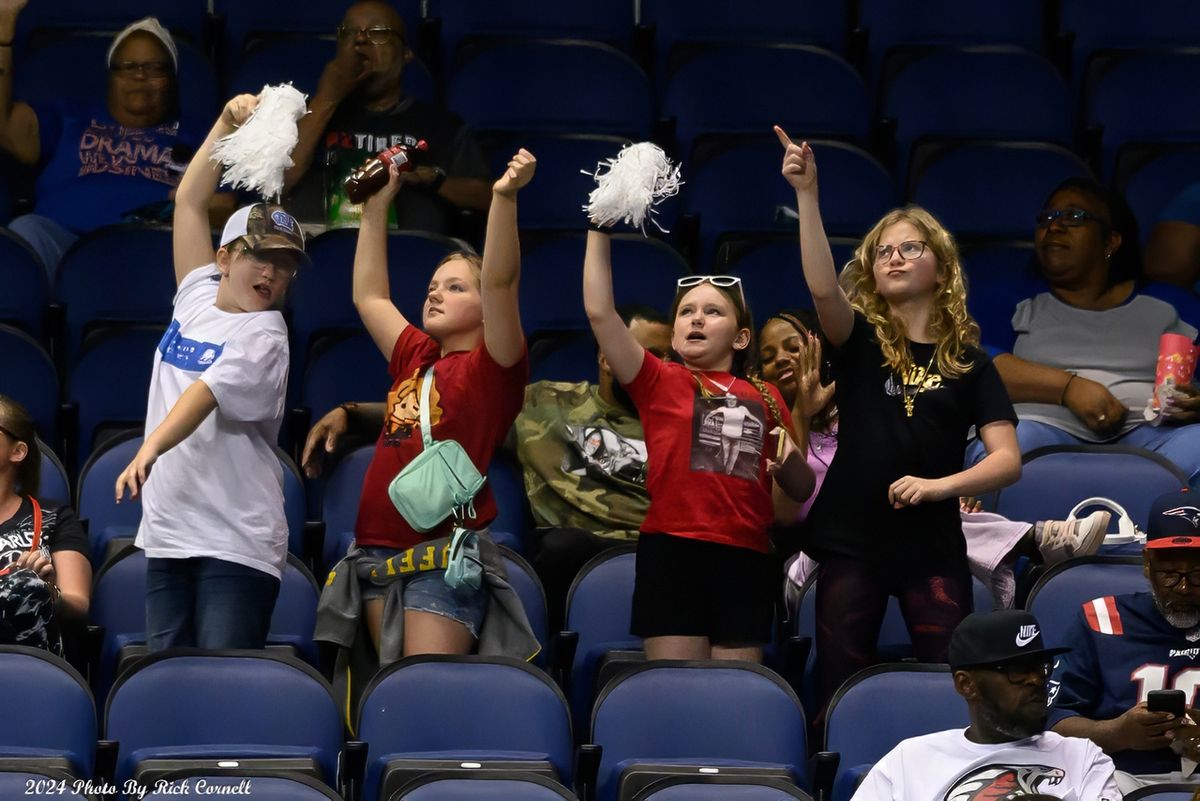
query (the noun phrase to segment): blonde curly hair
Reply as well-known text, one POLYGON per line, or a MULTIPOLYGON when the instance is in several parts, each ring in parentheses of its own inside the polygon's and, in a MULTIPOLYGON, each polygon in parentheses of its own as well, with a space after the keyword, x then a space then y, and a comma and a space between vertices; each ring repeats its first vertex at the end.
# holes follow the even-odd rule
POLYGON ((968 348, 980 346, 980 328, 966 308, 966 289, 958 249, 953 237, 936 218, 923 208, 912 205, 890 211, 868 232, 841 273, 840 281, 853 307, 860 312, 874 328, 887 366, 900 374, 914 365, 903 322, 894 315, 886 301, 878 292, 874 276, 875 254, 884 230, 900 222, 907 222, 918 230, 937 261, 937 287, 929 323, 929 333, 936 339, 935 356, 938 372, 947 377, 957 377, 969 372, 974 366, 968 355, 968 348))

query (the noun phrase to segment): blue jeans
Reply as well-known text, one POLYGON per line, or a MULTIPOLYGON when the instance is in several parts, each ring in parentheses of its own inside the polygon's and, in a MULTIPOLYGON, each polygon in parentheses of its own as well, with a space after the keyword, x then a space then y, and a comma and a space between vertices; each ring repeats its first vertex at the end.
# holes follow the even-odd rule
POLYGON ((34 214, 18 216, 8 223, 8 228, 25 240, 41 259, 52 282, 56 269, 64 254, 79 237, 75 234, 50 218, 34 214))
POLYGON ((147 558, 146 601, 147 645, 151 652, 178 646, 188 646, 212 649, 260 649, 264 647, 280 585, 280 580, 259 570, 215 558, 198 557, 189 559, 147 558))
MULTIPOLYGON (((1159 454, 1179 467, 1188 477, 1189 485, 1193 491, 1200 491, 1200 423, 1180 426, 1160 426, 1140 425, 1119 438, 1108 443, 1142 448, 1159 454)), ((1089 444, 1052 425, 1023 419, 1017 426, 1016 431, 1020 450, 1023 454, 1044 446, 1089 444)), ((987 455, 981 441, 975 440, 969 446, 966 453, 966 465, 973 465, 987 455)))

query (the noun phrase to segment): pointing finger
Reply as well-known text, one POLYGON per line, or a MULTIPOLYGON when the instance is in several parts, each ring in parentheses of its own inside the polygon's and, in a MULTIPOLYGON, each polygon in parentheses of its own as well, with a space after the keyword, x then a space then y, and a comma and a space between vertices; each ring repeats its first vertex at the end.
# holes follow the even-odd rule
POLYGON ((792 140, 784 130, 780 126, 776 125, 773 129, 777 136, 781 144, 785 149, 794 144, 792 140))

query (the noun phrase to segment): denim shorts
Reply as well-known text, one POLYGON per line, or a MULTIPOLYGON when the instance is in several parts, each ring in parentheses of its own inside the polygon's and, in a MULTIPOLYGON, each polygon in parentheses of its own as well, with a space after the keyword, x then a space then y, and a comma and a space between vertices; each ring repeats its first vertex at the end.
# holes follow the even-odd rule
MULTIPOLYGON (((404 582, 403 607, 407 610, 428 612, 452 619, 466 627, 474 637, 478 638, 487 609, 489 596, 486 585, 477 590, 470 587, 452 588, 444 580, 445 570, 422 571, 404 582)), ((361 595, 364 601, 385 597, 389 590, 389 586, 380 586, 361 579, 361 595)), ((363 551, 373 557, 386 558, 396 553, 394 549, 374 547, 365 547, 363 551)))

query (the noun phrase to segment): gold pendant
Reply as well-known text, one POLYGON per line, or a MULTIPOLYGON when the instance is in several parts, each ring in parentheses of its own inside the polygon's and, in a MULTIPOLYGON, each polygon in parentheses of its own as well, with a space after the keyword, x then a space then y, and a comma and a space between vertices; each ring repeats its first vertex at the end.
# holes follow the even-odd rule
POLYGON ((906 417, 910 418, 913 417, 914 409, 915 396, 909 396, 906 391, 903 397, 904 408, 906 413, 906 417))

